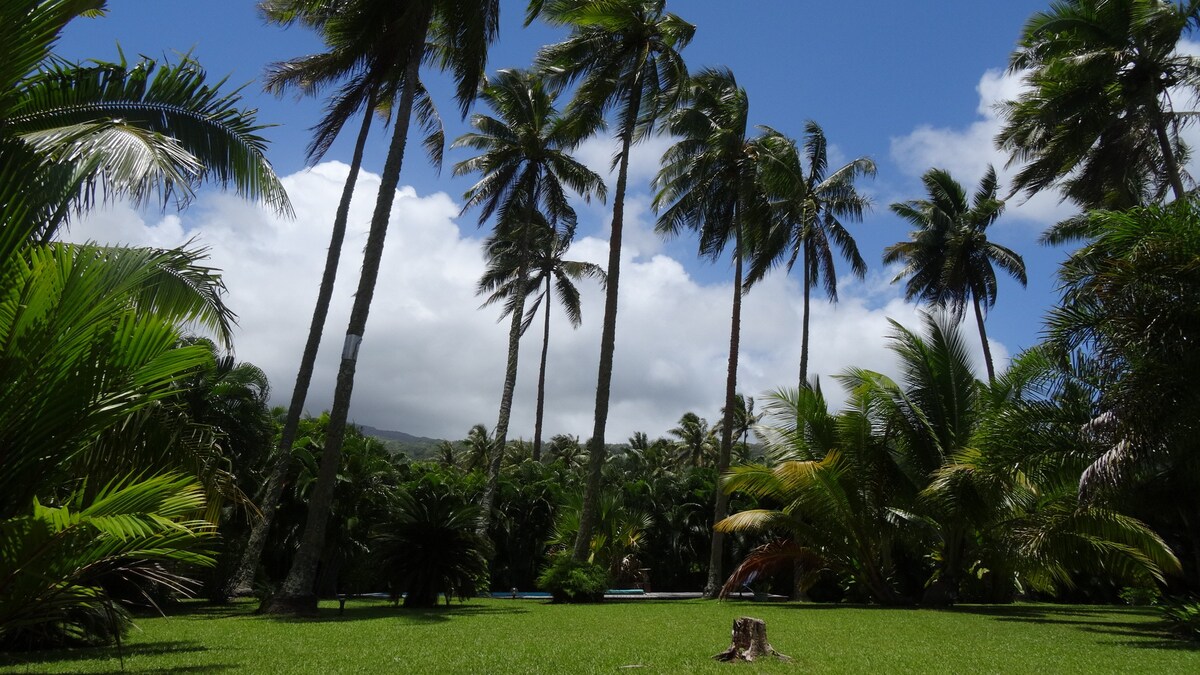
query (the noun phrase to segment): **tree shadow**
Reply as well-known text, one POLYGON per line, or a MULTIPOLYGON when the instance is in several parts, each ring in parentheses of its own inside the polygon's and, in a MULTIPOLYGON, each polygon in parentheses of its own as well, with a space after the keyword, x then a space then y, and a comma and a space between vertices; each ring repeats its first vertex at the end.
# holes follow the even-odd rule
POLYGON ((784 602, 760 602, 747 599, 739 603, 736 598, 721 601, 721 602, 741 605, 768 606, 782 609, 799 610, 827 610, 848 609, 878 611, 894 611, 917 610, 922 609, 916 605, 889 605, 867 604, 833 603, 805 602, 794 602, 790 601, 784 602))
MULTIPOLYGON (((84 663, 156 656, 207 652, 208 648, 199 643, 190 641, 164 641, 166 642, 138 643, 124 645, 119 649, 115 646, 37 651, 0 653, 0 669, 22 667, 27 668, 43 664, 84 663)), ((178 667, 138 672, 216 672, 238 669, 236 664, 211 664, 202 666, 178 667)), ((121 672, 120 670, 105 672, 121 672)))
POLYGON ((1114 613, 1131 616, 1157 618, 1157 613, 1150 607, 1134 607, 1110 608, 1023 606, 972 606, 952 608, 948 611, 994 617, 1000 621, 1071 626, 1081 631, 1098 635, 1124 638, 1114 644, 1145 649, 1163 649, 1193 651, 1200 650, 1200 644, 1172 637, 1164 621, 1124 621, 1107 618, 1090 618, 1102 613, 1110 615, 1114 613))
POLYGON ((344 610, 333 608, 321 608, 316 617, 306 617, 287 615, 257 615, 261 618, 282 623, 333 623, 371 621, 384 619, 411 624, 444 623, 460 617, 491 615, 511 615, 528 613, 529 610, 515 607, 494 607, 465 604, 447 606, 443 605, 435 608, 409 608, 393 606, 390 602, 376 602, 375 604, 365 605, 347 603, 344 610))

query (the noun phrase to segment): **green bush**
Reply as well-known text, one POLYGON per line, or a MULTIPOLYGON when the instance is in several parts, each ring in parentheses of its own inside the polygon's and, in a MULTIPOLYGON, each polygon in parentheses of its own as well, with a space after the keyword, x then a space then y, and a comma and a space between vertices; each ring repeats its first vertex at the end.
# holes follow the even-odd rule
POLYGON ((609 584, 607 571, 603 566, 590 562, 575 562, 567 552, 561 552, 553 557, 550 564, 541 574, 538 579, 538 587, 551 593, 555 602, 577 603, 602 601, 609 584))
POLYGON ((1194 640, 1200 640, 1200 601, 1195 598, 1184 600, 1173 600, 1165 603, 1158 609, 1171 625, 1172 632, 1184 638, 1194 640))
POLYGON ((1156 587, 1140 587, 1125 587, 1120 591, 1119 596, 1124 603, 1133 606, 1144 606, 1157 605, 1161 598, 1161 595, 1156 587))

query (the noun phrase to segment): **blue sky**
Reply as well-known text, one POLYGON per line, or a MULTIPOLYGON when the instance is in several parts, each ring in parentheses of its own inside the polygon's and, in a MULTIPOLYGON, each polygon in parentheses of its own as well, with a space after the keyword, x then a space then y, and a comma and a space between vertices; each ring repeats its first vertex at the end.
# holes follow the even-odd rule
MULTIPOLYGON (((1003 71, 1023 22, 1047 0, 821 3, 802 0, 673 1, 668 8, 697 25, 696 39, 683 53, 690 67, 728 65, 749 93, 753 120, 798 136, 808 118, 823 125, 835 164, 865 154, 878 162, 879 176, 860 185, 876 202, 863 223, 850 226, 872 271, 866 282, 842 281, 839 308, 821 307, 814 319, 814 368, 825 378, 852 364, 889 370, 883 338, 889 317, 915 327, 915 308, 902 301, 879 261, 883 247, 907 237, 907 228, 888 212, 888 203, 922 196, 919 176, 931 166, 945 167, 971 190, 988 162, 1005 162, 989 143, 997 124, 989 103, 1015 93, 1020 79, 1003 71)), ((214 250, 214 266, 225 268, 242 326, 238 355, 265 367, 274 382, 277 403, 286 404, 319 275, 324 207, 336 198, 337 163, 319 168, 329 179, 321 188, 299 184, 317 177, 302 173, 309 128, 320 114, 320 102, 262 95, 259 77, 266 63, 320 50, 319 40, 301 29, 282 30, 262 24, 250 2, 215 1, 207 3, 113 0, 108 17, 78 21, 67 30, 57 52, 68 58, 115 58, 117 42, 129 57, 191 51, 213 77, 228 75, 266 124, 274 168, 314 201, 293 224, 283 223, 208 192, 185 214, 136 213, 116 206, 78 225, 71 236, 163 245, 194 235, 214 250), (280 268, 240 289, 234 280, 257 278, 274 260, 280 268), (270 255, 244 256, 270 237, 270 255)), ((442 317, 451 305, 476 315, 477 299, 440 296, 451 286, 468 291, 476 272, 478 238, 474 214, 455 218, 469 180, 452 178, 448 167, 466 155, 450 153, 440 175, 411 152, 400 179, 432 231, 445 231, 446 256, 463 255, 440 272, 442 282, 404 282, 380 292, 397 304, 376 308, 364 345, 364 359, 406 353, 375 371, 386 379, 372 384, 372 370, 361 368, 354 413, 361 423, 444 437, 459 437, 475 422, 492 422, 502 374, 490 356, 503 347, 504 328, 488 317, 442 317), (488 356, 469 364, 466 352, 488 356)), ((624 390, 618 373, 612 439, 639 429, 659 435, 689 408, 715 421, 720 403, 728 311, 728 262, 698 262, 692 241, 658 242, 653 235, 647 182, 670 139, 654 139, 633 159, 631 262, 646 274, 622 282, 622 309, 634 307, 618 328, 617 369, 628 368, 624 390), (660 321, 677 327, 656 332, 653 298, 678 282, 680 295, 661 300, 676 312, 691 298, 701 319, 666 315, 660 321)), ((1065 252, 1038 247, 1035 240, 1045 226, 1071 212, 1049 194, 1027 204, 1018 196, 990 236, 1025 256, 1030 279, 1026 290, 1004 278, 987 328, 1002 357, 1036 343, 1045 310, 1054 302, 1054 268, 1065 252)), ((799 343, 795 283, 778 273, 769 286, 747 297, 747 349, 742 378, 749 395, 793 383, 799 343)), ((585 306, 585 327, 576 333, 559 324, 558 392, 551 390, 551 432, 588 433, 601 304, 585 306)), ((488 69, 527 66, 538 47, 564 34, 543 25, 521 28, 524 2, 502 1, 502 31, 488 69)), ((606 244, 607 207, 580 205, 579 256, 600 259, 606 244)), ((514 430, 528 435, 537 345, 526 343, 514 430)), ((452 138, 465 131, 443 75, 425 74, 452 138)), ((330 399, 336 349, 324 349, 309 408, 316 413, 330 399)), ((345 305, 360 262, 355 253, 344 258, 338 296, 345 305)), ((597 169, 605 168, 610 142, 599 138, 579 151, 597 169)), ((364 170, 380 172, 386 137, 376 130, 364 170)), ((349 139, 337 143, 325 159, 348 162, 349 139)), ((339 342, 345 326, 336 309, 327 331, 339 342)), ((416 265, 411 249, 392 251, 399 267, 416 265)), ((360 186, 364 212, 374 198, 360 186)), ((393 230, 417 225, 394 220, 393 230)))

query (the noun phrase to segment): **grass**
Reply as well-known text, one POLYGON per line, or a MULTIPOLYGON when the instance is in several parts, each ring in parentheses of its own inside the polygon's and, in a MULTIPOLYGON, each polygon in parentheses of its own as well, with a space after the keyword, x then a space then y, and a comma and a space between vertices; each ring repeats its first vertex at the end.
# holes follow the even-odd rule
MULTIPOLYGON (((352 600, 341 617, 334 605, 324 605, 325 616, 316 620, 293 620, 252 616, 253 603, 220 607, 189 605, 173 616, 141 619, 124 646, 124 672, 372 673, 377 672, 455 673, 666 673, 741 672, 890 673, 1167 673, 1200 672, 1200 646, 1168 639, 1155 612, 1143 609, 1040 605, 958 608, 948 611, 769 603, 681 601, 629 601, 590 606, 560 606, 532 600, 478 600, 426 612, 396 609, 381 601, 352 600), (794 659, 794 663, 719 664, 709 658, 728 646, 732 619, 745 614, 765 619, 771 644, 794 659)), ((116 648, 0 655, 0 672, 113 673, 123 670, 116 648)))

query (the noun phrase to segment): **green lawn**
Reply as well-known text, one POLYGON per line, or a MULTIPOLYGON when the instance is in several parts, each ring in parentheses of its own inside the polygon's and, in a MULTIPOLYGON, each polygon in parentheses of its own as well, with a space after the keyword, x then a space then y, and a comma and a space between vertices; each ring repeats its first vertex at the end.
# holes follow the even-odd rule
MULTIPOLYGON (((559 606, 531 600, 480 600, 432 611, 407 611, 373 600, 350 601, 343 617, 332 605, 321 620, 283 620, 249 615, 253 605, 243 603, 226 607, 190 606, 182 613, 164 618, 144 618, 124 646, 126 672, 308 672, 531 673, 708 672, 987 673, 1200 673, 1200 647, 1164 638, 1156 615, 1151 610, 1045 605, 959 608, 951 611, 740 602, 633 601, 590 606, 559 606), (728 646, 732 619, 745 614, 765 619, 771 644, 796 660, 792 663, 719 664, 709 658, 728 646)), ((0 670, 7 672, 120 672, 121 664, 114 648, 31 654, 0 654, 0 670)))

